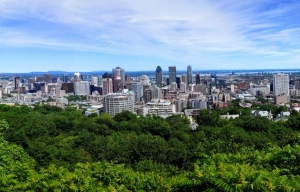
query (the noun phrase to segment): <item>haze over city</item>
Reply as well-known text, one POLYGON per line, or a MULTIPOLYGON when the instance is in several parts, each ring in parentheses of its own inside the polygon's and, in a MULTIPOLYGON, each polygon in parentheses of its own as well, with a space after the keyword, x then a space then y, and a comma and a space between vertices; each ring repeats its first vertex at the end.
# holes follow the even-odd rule
POLYGON ((178 69, 184 70, 189 63, 195 69, 269 69, 296 68, 299 63, 300 42, 299 13, 300 1, 260 1, 256 0, 244 2, 231 0, 223 1, 150 1, 146 2, 113 0, 109 1, 63 1, 25 0, 21 2, 16 0, 0 0, 0 56, 1 72, 22 72, 55 70, 74 71, 84 71, 111 70, 112 66, 120 66, 129 71, 152 70, 158 65, 165 69, 169 66, 176 65, 178 69))

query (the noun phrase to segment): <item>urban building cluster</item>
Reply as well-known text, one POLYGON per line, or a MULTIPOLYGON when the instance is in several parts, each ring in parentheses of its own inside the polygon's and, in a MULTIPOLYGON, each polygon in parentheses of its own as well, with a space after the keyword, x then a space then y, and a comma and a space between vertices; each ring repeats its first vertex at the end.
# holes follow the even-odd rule
MULTIPOLYGON (((259 98, 263 98, 274 104, 290 103, 292 97, 297 97, 300 93, 300 80, 294 78, 290 80, 290 74, 281 73, 275 74, 269 74, 235 75, 234 72, 229 75, 217 76, 216 74, 202 75, 198 73, 193 73, 192 67, 188 65, 185 73, 178 75, 176 66, 170 66, 166 72, 158 65, 155 71, 155 75, 151 77, 144 75, 137 77, 131 77, 126 74, 125 69, 119 67, 113 68, 111 72, 106 72, 100 75, 95 75, 88 78, 76 71, 72 76, 64 74, 59 77, 48 74, 26 78, 18 76, 11 77, 0 81, 0 97, 1 103, 10 104, 20 104, 31 105, 40 102, 61 107, 63 108, 67 105, 73 105, 78 106, 78 104, 87 105, 86 110, 86 114, 105 112, 113 116, 117 113, 126 110, 130 111, 139 115, 150 115, 154 114, 163 117, 167 117, 173 114, 185 114, 185 109, 190 109, 188 112, 189 116, 202 109, 209 109, 229 107, 232 100, 241 99, 240 107, 251 107, 246 101, 255 101, 259 98), (70 102, 67 98, 71 96, 81 96, 84 100, 70 102)), ((253 112, 253 115, 259 115, 260 113, 253 112)))

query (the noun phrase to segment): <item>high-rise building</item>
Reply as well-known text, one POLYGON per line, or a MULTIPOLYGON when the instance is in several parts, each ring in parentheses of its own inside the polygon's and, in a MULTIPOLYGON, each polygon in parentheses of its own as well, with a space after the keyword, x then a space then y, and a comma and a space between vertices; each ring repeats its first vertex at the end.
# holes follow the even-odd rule
POLYGON ((289 95, 289 75, 287 74, 281 73, 277 73, 279 74, 274 74, 273 77, 273 91, 275 96, 283 95, 284 94, 289 95))
POLYGON ((206 95, 206 85, 204 84, 198 84, 194 86, 194 92, 200 92, 204 95, 206 95))
POLYGON ((104 111, 112 116, 115 116, 116 114, 126 110, 127 111, 134 112, 134 95, 130 93, 127 94, 123 93, 112 93, 105 96, 103 102, 104 111))
POLYGON ((177 88, 180 88, 181 78, 180 77, 176 77, 177 88))
POLYGON ((71 81, 70 83, 62 83, 61 91, 62 90, 66 91, 64 92, 68 94, 69 93, 74 93, 74 85, 71 81))
POLYGON ((73 77, 71 81, 74 83, 74 82, 78 82, 82 81, 82 76, 79 72, 75 72, 73 77))
POLYGON ((45 86, 45 83, 37 82, 35 83, 34 84, 35 90, 37 91, 41 90, 41 87, 45 86))
POLYGON ((175 100, 176 112, 183 112, 183 109, 187 107, 188 106, 188 102, 187 99, 183 98, 178 98, 180 99, 175 100))
POLYGON ((148 76, 146 75, 141 75, 140 78, 140 82, 142 86, 149 86, 150 84, 150 80, 148 76))
POLYGON ((170 87, 170 92, 176 92, 178 87, 176 82, 173 82, 170 87))
POLYGON ((36 78, 36 82, 43 82, 44 81, 42 76, 37 76, 36 78))
POLYGON ((125 70, 123 68, 117 67, 112 69, 112 74, 114 79, 118 79, 118 80, 120 79, 121 81, 125 81, 125 70))
POLYGON ((161 67, 159 66, 157 66, 156 71, 156 85, 160 87, 163 85, 163 72, 161 67))
POLYGON ((52 83, 58 83, 58 77, 53 77, 52 79, 52 83))
POLYGON ((63 82, 66 83, 68 82, 68 76, 69 75, 65 74, 63 76, 63 82))
POLYGON ((21 77, 15 77, 14 80, 14 85, 15 89, 18 89, 20 87, 21 81, 21 77))
POLYGON ((181 77, 181 82, 186 83, 184 84, 188 85, 188 76, 185 74, 184 73, 181 77))
POLYGON ((33 84, 35 81, 35 79, 33 78, 29 78, 28 81, 28 83, 33 84))
POLYGON ((132 91, 134 92, 135 96, 135 102, 139 102, 143 96, 143 88, 140 82, 136 81, 133 81, 132 84, 132 91))
POLYGON ((273 75, 273 86, 274 100, 276 104, 287 103, 291 102, 290 101, 289 86, 289 75, 287 74, 282 73, 278 73, 278 74, 273 75))
POLYGON ((163 97, 163 90, 160 88, 156 86, 154 86, 153 88, 152 86, 154 93, 154 99, 162 99, 163 97))
POLYGON ((187 67, 187 83, 186 84, 188 85, 193 83, 192 76, 192 68, 189 64, 187 67))
POLYGON ((180 88, 180 92, 185 93, 186 91, 186 83, 182 82, 181 81, 180 88))
POLYGON ((154 90, 151 88, 147 88, 149 89, 143 89, 143 101, 146 103, 150 102, 153 98, 154 100, 154 90))
POLYGON ((169 85, 171 85, 174 81, 176 84, 176 76, 177 78, 176 71, 176 66, 169 66, 169 85))
POLYGON ((120 91, 119 88, 119 83, 123 81, 125 81, 125 70, 119 67, 112 69, 113 77, 113 92, 115 93, 119 91, 120 91))
POLYGON ((91 84, 94 85, 98 86, 98 77, 91 77, 91 84))
POLYGON ((199 96, 201 97, 197 97, 189 100, 188 105, 194 108, 195 109, 207 109, 207 101, 205 96, 199 96))
POLYGON ((44 82, 47 83, 52 83, 52 81, 51 74, 47 74, 49 73, 45 74, 44 75, 44 82))
POLYGON ((101 88, 102 84, 102 76, 99 75, 98 78, 98 86, 100 86, 101 88))
POLYGON ((300 89, 300 80, 291 80, 290 83, 292 85, 294 85, 295 89, 300 89))
POLYGON ((103 78, 102 81, 103 86, 102 90, 102 94, 105 95, 106 95, 113 92, 113 83, 111 78, 103 78))
POLYGON ((90 83, 87 81, 81 81, 79 82, 74 82, 74 87, 75 95, 90 95, 90 83))
POLYGON ((200 75, 201 74, 197 73, 195 79, 196 77, 196 84, 200 84, 201 82, 200 75))

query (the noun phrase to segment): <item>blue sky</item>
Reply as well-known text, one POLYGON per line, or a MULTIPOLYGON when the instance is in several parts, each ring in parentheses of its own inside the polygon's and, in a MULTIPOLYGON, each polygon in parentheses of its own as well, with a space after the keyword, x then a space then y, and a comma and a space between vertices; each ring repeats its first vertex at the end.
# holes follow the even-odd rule
POLYGON ((106 1, 96 0, 0 0, 0 72, 22 72, 55 70, 76 71, 89 71, 110 70, 118 65, 128 71, 149 70, 155 70, 157 65, 161 66, 163 70, 167 70, 167 66, 176 65, 178 69, 186 69, 187 64, 198 70, 215 69, 277 69, 300 68, 300 0, 285 1, 269 0, 251 0, 247 1, 233 0, 217 0, 213 1, 197 0, 162 0, 140 1, 112 0, 106 1))

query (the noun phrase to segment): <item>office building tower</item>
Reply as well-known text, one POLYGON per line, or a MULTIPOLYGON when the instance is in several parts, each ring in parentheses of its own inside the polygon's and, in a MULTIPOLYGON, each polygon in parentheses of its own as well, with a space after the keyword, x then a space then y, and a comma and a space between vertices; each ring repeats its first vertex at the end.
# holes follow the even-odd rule
POLYGON ((300 80, 291 80, 290 83, 290 85, 293 85, 295 89, 300 89, 300 80))
POLYGON ((217 86, 221 88, 221 87, 224 88, 226 87, 225 80, 223 79, 218 79, 217 82, 217 86))
POLYGON ((189 106, 193 107, 195 109, 207 109, 207 100, 205 96, 200 96, 189 100, 188 105, 189 106))
POLYGON ((125 70, 123 68, 117 67, 113 69, 112 68, 112 72, 113 78, 118 80, 125 81, 125 70))
POLYGON ((112 69, 113 77, 113 92, 115 93, 119 91, 120 91, 119 88, 119 83, 123 81, 125 81, 125 70, 119 67, 112 69))
POLYGON ((82 77, 80 73, 79 72, 75 72, 73 78, 71 80, 73 83, 82 81, 82 77))
POLYGON ((41 90, 41 87, 45 86, 45 83, 37 82, 35 83, 34 84, 35 90, 37 91, 41 90))
POLYGON ((90 83, 87 81, 81 81, 79 82, 74 82, 74 87, 75 95, 90 95, 90 83))
POLYGON ((176 71, 176 66, 169 66, 169 85, 171 85, 174 81, 176 84, 176 76, 177 78, 176 71))
POLYGON ((213 87, 217 86, 217 76, 215 75, 211 75, 210 84, 211 87, 213 87))
POLYGON ((20 87, 21 81, 21 77, 15 77, 14 80, 14 88, 17 89, 20 87))
POLYGON ((283 94, 289 95, 289 75, 287 74, 281 73, 277 73, 279 74, 274 74, 273 77, 273 88, 274 96, 284 95, 283 94))
POLYGON ((0 87, 0 101, 2 100, 2 96, 3 90, 2 92, 2 87, 0 87))
POLYGON ((183 109, 187 108, 188 105, 188 101, 184 98, 180 98, 176 100, 175 99, 176 112, 183 112, 183 109))
POLYGON ((103 86, 102 87, 102 94, 105 95, 110 94, 108 93, 113 93, 113 83, 111 78, 103 78, 102 81, 103 86))
POLYGON ((188 85, 193 83, 192 74, 192 68, 189 64, 187 67, 187 83, 186 84, 188 85))
POLYGON ((156 84, 157 86, 162 87, 163 83, 163 72, 161 67, 159 66, 157 66, 156 71, 156 84))
POLYGON ((74 93, 74 84, 70 82, 71 83, 62 83, 61 90, 64 90, 66 94, 70 93, 74 93))
POLYGON ((235 92, 235 88, 234 84, 231 84, 230 87, 231 93, 234 93, 235 92))
POLYGON ((289 83, 289 76, 288 74, 280 73, 278 74, 274 74, 273 77, 273 88, 274 98, 275 104, 288 103, 290 102, 289 83))
POLYGON ((58 83, 58 79, 60 79, 58 77, 54 77, 53 79, 52 77, 52 83, 58 83))
POLYGON ((28 81, 28 83, 33 84, 35 81, 35 79, 33 78, 29 78, 28 81))
POLYGON ((44 74, 44 82, 47 83, 52 83, 52 81, 51 74, 44 74))
POLYGON ((185 93, 186 91, 186 83, 182 82, 181 81, 180 88, 180 92, 185 93))
POLYGON ((143 96, 143 87, 142 87, 140 82, 136 81, 133 81, 132 84, 132 91, 134 92, 135 96, 135 102, 139 102, 143 96))
POLYGON ((127 111, 134 112, 134 95, 130 93, 112 93, 105 96, 103 102, 104 111, 112 116, 115 116, 116 114, 126 110, 127 111))
POLYGON ((180 88, 181 78, 180 77, 176 77, 177 88, 180 88))
POLYGON ((201 74, 197 73, 195 79, 196 77, 196 84, 200 84, 201 82, 200 75, 201 74))
POLYGON ((102 87, 102 76, 99 75, 98 78, 98 86, 102 87))
POLYGON ((98 77, 91 77, 91 84, 97 86, 98 86, 98 77))
POLYGON ((153 98, 154 100, 154 90, 151 88, 146 88, 148 89, 143 89, 143 101, 146 103, 150 102, 153 98))
POLYGON ((43 82, 44 81, 42 76, 37 76, 35 81, 38 82, 43 82))
POLYGON ((200 92, 204 95, 206 95, 206 85, 204 84, 198 84, 194 86, 194 92, 200 92))
POLYGON ((188 85, 188 76, 185 74, 184 73, 181 77, 181 82, 186 83, 184 84, 188 85))
POLYGON ((63 76, 63 82, 66 83, 68 82, 68 76, 69 75, 65 74, 63 76))
POLYGON ((173 82, 170 87, 170 92, 176 92, 178 87, 176 82, 173 82))
POLYGON ((148 76, 146 75, 141 75, 140 77, 140 81, 142 86, 150 86, 151 84, 150 85, 150 80, 148 76))
POLYGON ((140 78, 140 82, 142 86, 150 86, 150 80, 148 76, 146 75, 141 75, 140 78))
POLYGON ((131 77, 129 75, 125 75, 125 81, 131 81, 131 77))
POLYGON ((154 99, 163 99, 163 90, 160 88, 156 86, 154 86, 153 88, 152 86, 154 93, 153 97, 154 95, 154 99))

